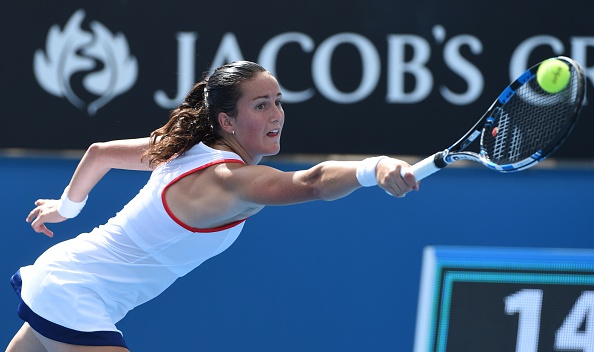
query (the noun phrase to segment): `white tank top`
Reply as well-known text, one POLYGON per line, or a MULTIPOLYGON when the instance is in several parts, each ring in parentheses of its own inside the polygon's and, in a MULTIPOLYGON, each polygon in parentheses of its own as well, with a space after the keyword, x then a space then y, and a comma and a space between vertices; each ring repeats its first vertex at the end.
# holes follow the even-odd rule
POLYGON ((20 269, 23 280, 22 298, 34 312, 55 323, 81 331, 105 328, 97 326, 97 302, 78 302, 78 307, 72 307, 72 302, 81 301, 81 287, 97 295, 113 323, 117 322, 131 309, 157 296, 178 278, 186 274, 208 259, 224 251, 236 240, 242 230, 245 219, 214 229, 196 229, 183 223, 169 212, 163 193, 166 188, 185 176, 218 163, 244 163, 237 154, 213 149, 200 143, 182 155, 163 164, 153 171, 148 182, 126 206, 105 224, 75 238, 55 245, 38 258, 34 265, 20 269), (81 319, 80 323, 74 323, 70 317, 61 318, 59 309, 77 308, 82 317, 88 312, 90 320, 81 319), (61 285, 59 289, 52 290, 52 284, 61 285), (85 313, 85 305, 89 311, 85 313))

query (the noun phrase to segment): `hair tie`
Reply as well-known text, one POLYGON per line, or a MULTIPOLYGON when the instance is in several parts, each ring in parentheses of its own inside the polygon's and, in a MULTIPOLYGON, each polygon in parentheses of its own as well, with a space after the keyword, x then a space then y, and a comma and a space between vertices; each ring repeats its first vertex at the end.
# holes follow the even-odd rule
POLYGON ((209 102, 208 104, 208 99, 209 93, 207 88, 206 85, 203 92, 204 98, 204 106, 208 108, 209 102))

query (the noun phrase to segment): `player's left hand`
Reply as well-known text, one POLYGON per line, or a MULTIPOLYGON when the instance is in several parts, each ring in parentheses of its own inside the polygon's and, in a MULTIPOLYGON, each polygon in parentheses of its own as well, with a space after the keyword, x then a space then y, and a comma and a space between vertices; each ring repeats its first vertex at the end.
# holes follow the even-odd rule
POLYGON ((58 223, 66 220, 67 219, 59 214, 57 208, 59 200, 51 199, 38 199, 35 203, 36 207, 28 214, 26 221, 31 224, 31 226, 35 232, 44 234, 49 237, 53 237, 54 233, 45 226, 46 223, 58 223))

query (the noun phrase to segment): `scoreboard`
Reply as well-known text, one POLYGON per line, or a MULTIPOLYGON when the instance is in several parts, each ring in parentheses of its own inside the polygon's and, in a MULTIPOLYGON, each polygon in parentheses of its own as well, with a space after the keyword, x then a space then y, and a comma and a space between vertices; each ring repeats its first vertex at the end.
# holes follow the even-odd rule
POLYGON ((467 247, 431 246, 424 249, 415 338, 415 352, 451 352, 470 351, 493 352, 508 351, 523 352, 568 351, 594 352, 594 250, 467 247))

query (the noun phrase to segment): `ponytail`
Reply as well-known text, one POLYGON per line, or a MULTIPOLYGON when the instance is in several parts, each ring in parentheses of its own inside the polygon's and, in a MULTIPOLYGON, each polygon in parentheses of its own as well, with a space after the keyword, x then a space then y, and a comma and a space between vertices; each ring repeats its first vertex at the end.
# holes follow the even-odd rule
POLYGON ((210 142, 216 139, 215 133, 209 117, 208 109, 208 105, 205 100, 205 90, 207 83, 205 79, 195 85, 190 91, 182 103, 176 108, 170 112, 168 122, 163 126, 157 129, 151 133, 149 147, 143 155, 143 159, 148 159, 149 165, 153 166, 168 160, 177 154, 182 154, 196 144, 200 142, 210 142))

